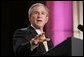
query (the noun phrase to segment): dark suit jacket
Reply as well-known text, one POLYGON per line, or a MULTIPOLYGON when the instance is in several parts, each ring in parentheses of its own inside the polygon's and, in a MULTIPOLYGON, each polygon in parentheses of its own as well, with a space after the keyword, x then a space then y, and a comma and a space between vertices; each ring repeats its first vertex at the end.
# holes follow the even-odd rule
MULTIPOLYGON (((31 53, 31 49, 30 40, 37 35, 37 33, 33 27, 29 26, 29 27, 16 30, 16 31, 13 38, 13 46, 15 54, 19 56, 39 56, 46 52, 44 46, 42 42, 37 48, 35 48, 31 53)), ((53 45, 51 41, 46 42, 48 43, 48 47, 49 49, 53 47, 53 45)))

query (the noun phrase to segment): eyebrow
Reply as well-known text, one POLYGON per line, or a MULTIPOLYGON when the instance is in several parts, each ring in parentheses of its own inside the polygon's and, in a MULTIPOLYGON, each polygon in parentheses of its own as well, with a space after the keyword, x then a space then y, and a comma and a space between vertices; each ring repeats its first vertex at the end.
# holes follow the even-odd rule
MULTIPOLYGON (((40 12, 36 10, 34 11, 31 12, 40 12)), ((45 13, 47 12, 45 11, 40 11, 45 13)))

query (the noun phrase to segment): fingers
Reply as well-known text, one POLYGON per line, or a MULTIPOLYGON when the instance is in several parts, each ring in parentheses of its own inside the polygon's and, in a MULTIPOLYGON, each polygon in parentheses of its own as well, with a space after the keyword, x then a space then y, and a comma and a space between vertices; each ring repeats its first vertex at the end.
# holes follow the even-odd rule
POLYGON ((43 34, 37 35, 36 34, 35 39, 40 39, 40 38, 44 39, 45 37, 45 32, 41 33, 43 34))
POLYGON ((50 38, 46 38, 46 39, 43 40, 45 41, 50 41, 50 38))
POLYGON ((43 42, 46 41, 50 41, 50 39, 49 38, 45 38, 45 32, 44 32, 41 34, 34 37, 36 38, 32 39, 34 43, 34 44, 38 44, 43 42))
POLYGON ((37 45, 38 43, 38 39, 37 41, 34 37, 31 41, 32 41, 32 44, 37 45))

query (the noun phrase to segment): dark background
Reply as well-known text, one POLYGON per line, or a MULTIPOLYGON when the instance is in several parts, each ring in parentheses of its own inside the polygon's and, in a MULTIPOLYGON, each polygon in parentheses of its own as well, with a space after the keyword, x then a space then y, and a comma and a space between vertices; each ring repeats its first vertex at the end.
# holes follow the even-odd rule
POLYGON ((13 47, 13 42, 12 44, 13 39, 12 41, 13 35, 16 29, 21 29, 19 28, 27 27, 30 23, 28 19, 28 13, 27 13, 29 8, 33 3, 40 2, 45 4, 45 2, 43 1, 1 1, 1 55, 4 56, 14 56, 13 47))

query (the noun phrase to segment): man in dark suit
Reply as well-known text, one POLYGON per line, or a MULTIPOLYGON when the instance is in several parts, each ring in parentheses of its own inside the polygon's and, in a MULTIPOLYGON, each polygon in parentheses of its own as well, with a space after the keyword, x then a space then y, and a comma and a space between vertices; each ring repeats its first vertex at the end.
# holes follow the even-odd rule
POLYGON ((29 16, 29 20, 31 23, 31 25, 29 27, 16 30, 16 31, 13 38, 13 46, 15 54, 19 56, 23 55, 24 56, 40 56, 44 54, 45 52, 49 51, 49 49, 53 47, 53 45, 50 39, 45 37, 47 36, 44 34, 46 34, 43 30, 45 24, 47 23, 48 19, 48 10, 46 6, 40 3, 35 3, 37 4, 33 4, 30 8, 28 12, 29 16))

